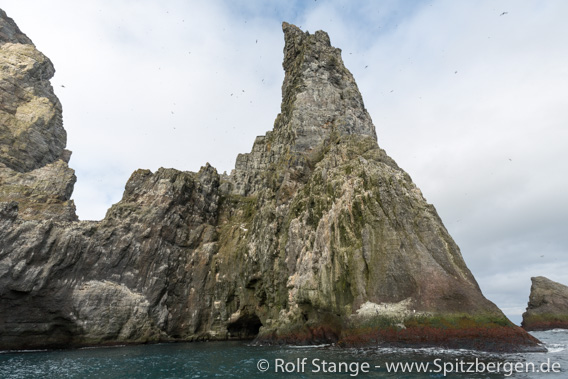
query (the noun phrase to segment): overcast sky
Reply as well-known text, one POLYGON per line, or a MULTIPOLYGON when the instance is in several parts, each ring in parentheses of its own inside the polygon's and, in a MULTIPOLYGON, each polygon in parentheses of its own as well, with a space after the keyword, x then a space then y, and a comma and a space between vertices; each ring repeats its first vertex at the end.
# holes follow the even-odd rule
POLYGON ((127 179, 135 169, 167 167, 196 171, 208 161, 221 172, 232 170, 237 154, 250 151, 255 137, 269 131, 280 108, 283 40, 281 21, 291 22, 308 31, 327 30, 334 46, 341 48, 345 65, 353 73, 375 125, 380 146, 410 174, 429 202, 434 204, 486 296, 497 304, 516 323, 527 304, 531 276, 543 275, 568 285, 568 1, 357 1, 347 0, 287 1, 50 0, 3 0, 1 7, 54 63, 57 71, 52 83, 63 105, 69 148, 73 153, 70 163, 78 178, 73 197, 80 219, 101 219, 111 204, 120 200, 127 179))

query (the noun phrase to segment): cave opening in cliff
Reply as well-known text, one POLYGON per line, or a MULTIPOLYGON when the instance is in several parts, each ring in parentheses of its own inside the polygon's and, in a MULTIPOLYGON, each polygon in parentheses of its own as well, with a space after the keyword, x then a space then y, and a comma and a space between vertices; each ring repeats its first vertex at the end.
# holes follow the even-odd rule
POLYGON ((230 323, 227 328, 228 334, 230 339, 254 339, 258 335, 260 328, 262 324, 259 318, 256 314, 245 314, 240 317, 234 322, 230 323))

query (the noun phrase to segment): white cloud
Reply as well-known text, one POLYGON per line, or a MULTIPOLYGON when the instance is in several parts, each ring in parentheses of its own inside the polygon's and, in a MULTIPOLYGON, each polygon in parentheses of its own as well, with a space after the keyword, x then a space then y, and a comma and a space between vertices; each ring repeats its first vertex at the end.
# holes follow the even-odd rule
POLYGON ((81 219, 102 218, 109 205, 119 199, 127 178, 137 167, 155 169, 162 166, 194 171, 208 161, 221 171, 232 169, 237 153, 250 151, 255 136, 269 131, 279 110, 283 40, 279 23, 285 19, 311 31, 326 29, 334 45, 342 49, 344 61, 355 77, 377 129, 379 143, 413 178, 430 202, 435 205, 486 295, 514 317, 526 306, 530 276, 543 275, 568 284, 566 252, 567 243, 568 181, 565 175, 568 158, 568 25, 564 20, 568 7, 564 1, 481 1, 471 2, 437 1, 427 2, 373 1, 264 2, 128 1, 74 1, 4 0, 3 9, 54 63, 58 72, 52 82, 62 102, 69 147, 74 152, 70 165, 77 170, 78 181, 74 194, 81 219))

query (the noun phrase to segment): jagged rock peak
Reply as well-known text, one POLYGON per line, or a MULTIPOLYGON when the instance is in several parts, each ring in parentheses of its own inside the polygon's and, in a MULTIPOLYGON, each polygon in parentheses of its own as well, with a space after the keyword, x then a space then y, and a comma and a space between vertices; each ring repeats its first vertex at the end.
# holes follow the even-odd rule
POLYGON ((13 43, 28 44, 32 44, 31 40, 23 33, 21 31, 13 20, 7 16, 7 14, 0 8, 0 45, 8 42, 13 43))
MULTIPOLYGON (((340 49, 334 48, 331 45, 329 36, 326 32, 319 30, 313 36, 308 32, 304 32, 296 26, 285 22, 283 22, 282 27, 284 34, 285 41, 283 67, 286 73, 291 76, 294 76, 298 74, 294 69, 301 65, 302 61, 305 57, 304 53, 306 52, 305 46, 311 43, 316 48, 311 51, 312 55, 316 49, 320 52, 324 50, 335 50, 340 54, 340 49)), ((285 89, 288 87, 285 80, 283 88, 285 89)))
POLYGON ((333 138, 354 135, 371 138, 376 146, 377 135, 370 116, 365 108, 360 92, 351 73, 346 69, 341 57, 341 50, 332 46, 328 34, 320 30, 312 34, 301 30, 295 26, 284 22, 282 26, 285 40, 283 65, 285 76, 282 87, 282 96, 281 111, 274 122, 274 129, 263 136, 257 137, 251 153, 238 155, 233 176, 235 192, 242 195, 255 193, 260 185, 262 173, 284 159, 290 159, 290 155, 296 155, 296 166, 301 167, 301 155, 316 154, 333 138))
POLYGON ((341 135, 355 134, 372 136, 376 139, 375 128, 365 107, 359 90, 351 73, 346 69, 341 57, 341 50, 332 46, 328 34, 320 30, 313 34, 301 31, 298 27, 284 22, 283 27, 285 41, 283 67, 286 73, 282 89, 283 99, 282 103, 283 127, 288 127, 293 135, 292 151, 301 152, 313 149, 334 131, 341 135))
POLYGON ((551 280, 545 277, 540 276, 531 278, 532 284, 528 305, 526 311, 523 315, 522 326, 527 330, 545 330, 559 328, 563 328, 568 329, 568 286, 562 284, 551 280))

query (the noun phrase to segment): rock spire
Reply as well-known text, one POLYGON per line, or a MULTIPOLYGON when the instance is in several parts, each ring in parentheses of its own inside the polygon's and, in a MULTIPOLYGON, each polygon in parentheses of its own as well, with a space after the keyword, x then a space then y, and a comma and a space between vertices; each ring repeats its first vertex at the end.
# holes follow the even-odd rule
POLYGON ((282 87, 282 98, 281 111, 274 122, 274 130, 256 139, 251 153, 238 155, 234 177, 236 193, 243 195, 256 193, 259 177, 270 164, 294 157, 301 160, 303 156, 320 154, 321 150, 332 138, 351 135, 368 136, 376 140, 375 128, 363 102, 362 97, 351 73, 345 68, 341 56, 341 50, 331 46, 328 34, 320 30, 312 34, 301 31, 298 27, 284 22, 283 27, 285 41, 283 67, 286 73, 282 87))

